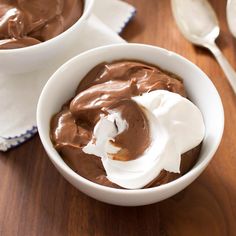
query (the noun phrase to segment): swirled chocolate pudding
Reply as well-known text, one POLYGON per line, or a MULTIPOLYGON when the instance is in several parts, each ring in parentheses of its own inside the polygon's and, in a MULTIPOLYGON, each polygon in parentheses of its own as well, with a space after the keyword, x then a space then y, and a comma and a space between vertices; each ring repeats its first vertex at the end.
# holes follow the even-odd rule
POLYGON ((81 176, 95 183, 116 188, 136 189, 157 186, 171 181, 183 175, 193 167, 199 156, 201 142, 204 136, 205 129, 201 112, 192 102, 187 99, 183 81, 175 75, 166 72, 155 66, 141 62, 131 61, 117 61, 110 63, 102 63, 93 68, 80 82, 73 98, 65 103, 60 111, 52 117, 50 135, 54 146, 65 162, 76 172, 81 176))
POLYGON ((74 24, 81 16, 83 12, 83 0, 0 0, 0 49, 9 49, 25 47, 46 41, 62 33, 74 24))

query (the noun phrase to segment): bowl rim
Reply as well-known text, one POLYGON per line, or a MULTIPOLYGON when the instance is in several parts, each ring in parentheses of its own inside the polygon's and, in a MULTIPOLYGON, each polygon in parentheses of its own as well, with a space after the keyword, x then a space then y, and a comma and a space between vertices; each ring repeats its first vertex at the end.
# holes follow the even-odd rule
POLYGON ((77 182, 81 182, 89 187, 108 193, 112 193, 125 195, 136 194, 143 194, 167 190, 172 188, 178 185, 184 184, 188 179, 192 179, 203 171, 213 157, 218 148, 221 141, 224 129, 224 111, 221 99, 217 90, 213 83, 205 73, 197 66, 193 62, 174 52, 160 47, 145 44, 135 43, 131 43, 127 44, 121 43, 122 44, 107 45, 92 49, 82 53, 72 58, 62 65, 50 78, 47 82, 43 89, 38 102, 37 111, 37 117, 38 131, 43 145, 50 159, 60 172, 64 172, 71 178, 77 182), (76 61, 81 57, 87 54, 95 53, 101 51, 101 52, 105 49, 110 49, 114 48, 125 47, 136 47, 152 49, 163 53, 171 56, 176 57, 184 62, 194 70, 198 70, 202 77, 207 79, 215 93, 217 103, 221 114, 218 118, 220 121, 220 127, 217 131, 217 141, 214 146, 212 146, 211 150, 204 160, 185 174, 177 179, 167 183, 157 186, 149 188, 139 189, 118 189, 106 186, 100 185, 89 180, 81 176, 75 172, 62 160, 64 163, 57 162, 57 159, 61 157, 54 148, 50 146, 42 134, 43 132, 41 129, 41 111, 43 111, 43 100, 44 96, 51 84, 58 80, 62 71, 67 68, 67 69, 76 61), (54 152, 58 154, 56 156, 54 152))
POLYGON ((88 1, 88 5, 86 9, 83 9, 82 15, 79 18, 76 22, 67 29, 58 35, 50 39, 43 42, 37 44, 24 47, 20 48, 6 49, 0 49, 0 55, 3 54, 19 53, 23 52, 27 52, 34 49, 36 50, 47 46, 48 45, 52 44, 57 41, 59 41, 68 34, 76 29, 91 13, 92 8, 94 4, 94 0, 82 0, 83 2, 83 8, 85 8, 86 1, 88 1))

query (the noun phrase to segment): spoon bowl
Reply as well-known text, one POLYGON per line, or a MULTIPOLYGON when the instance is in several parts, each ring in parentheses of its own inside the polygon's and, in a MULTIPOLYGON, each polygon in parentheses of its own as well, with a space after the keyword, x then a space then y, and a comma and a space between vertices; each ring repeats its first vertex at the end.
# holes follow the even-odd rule
POLYGON ((233 36, 236 37, 236 0, 228 0, 227 3, 226 13, 227 15, 227 20, 229 28, 233 36))
POLYGON ((197 45, 203 46, 205 43, 214 42, 218 36, 220 31, 219 26, 218 20, 215 13, 210 5, 207 1, 203 0, 194 1, 184 0, 172 0, 172 7, 174 16, 177 24, 183 34, 188 40, 197 45), (199 19, 199 15, 201 15, 201 20, 199 19))

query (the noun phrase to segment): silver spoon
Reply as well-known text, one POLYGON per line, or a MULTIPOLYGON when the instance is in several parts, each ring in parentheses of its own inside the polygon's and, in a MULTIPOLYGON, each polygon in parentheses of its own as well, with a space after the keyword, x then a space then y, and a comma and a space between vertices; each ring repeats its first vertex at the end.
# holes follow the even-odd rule
POLYGON ((211 6, 207 0, 171 0, 172 9, 174 17, 179 28, 182 33, 188 40, 197 45, 205 47, 209 49, 213 54, 223 70, 235 94, 236 94, 236 73, 225 57, 223 55, 221 51, 216 44, 215 40, 219 35, 220 30, 218 21, 215 13, 211 6))
POLYGON ((227 12, 227 19, 229 27, 230 30, 233 36, 236 37, 236 0, 228 0, 227 3, 226 14, 227 12))

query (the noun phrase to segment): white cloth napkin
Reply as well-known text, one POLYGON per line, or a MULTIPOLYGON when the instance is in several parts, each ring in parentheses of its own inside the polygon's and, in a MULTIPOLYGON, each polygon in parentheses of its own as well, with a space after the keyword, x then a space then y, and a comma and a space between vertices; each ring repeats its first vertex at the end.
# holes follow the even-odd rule
MULTIPOLYGON (((54 65, 37 72, 20 75, 10 75, 0 74, 0 151, 4 151, 17 146, 30 138, 37 132, 36 121, 36 111, 37 103, 41 90, 48 79, 52 74, 67 58, 60 58, 54 65)), ((119 34, 135 13, 135 8, 128 4, 119 0, 95 0, 95 3, 92 16, 88 20, 88 27, 84 28, 78 39, 79 43, 76 47, 73 44, 73 52, 80 53, 89 49, 104 45, 125 42, 117 33, 119 34)))

